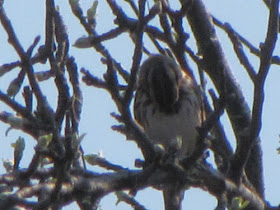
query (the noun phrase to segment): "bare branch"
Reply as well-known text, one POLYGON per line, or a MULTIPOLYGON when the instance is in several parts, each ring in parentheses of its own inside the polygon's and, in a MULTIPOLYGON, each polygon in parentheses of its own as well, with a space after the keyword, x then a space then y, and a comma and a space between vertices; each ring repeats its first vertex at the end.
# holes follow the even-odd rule
POLYGON ((252 118, 250 126, 249 134, 249 138, 245 141, 238 144, 236 153, 234 157, 231 162, 231 166, 230 170, 231 174, 231 178, 234 180, 240 179, 243 169, 249 157, 251 149, 256 142, 260 132, 262 120, 262 110, 264 98, 264 85, 267 74, 269 70, 273 51, 274 49, 278 34, 278 21, 279 15, 278 11, 279 5, 279 0, 271 0, 271 6, 267 34, 265 42, 262 47, 261 61, 258 73, 254 81, 255 85, 254 92, 254 98, 252 114, 252 118))
MULTIPOLYGON (((243 44, 250 50, 250 52, 258 57, 262 56, 261 55, 261 50, 253 45, 253 44, 249 42, 246 38, 236 31, 234 31, 234 32, 237 37, 242 43, 243 44)), ((213 20, 213 23, 224 30, 226 30, 225 26, 224 28, 224 23, 223 23, 216 18, 212 16, 213 20)), ((278 56, 272 56, 271 63, 279 65, 280 63, 280 57, 278 56)))
MULTIPOLYGON (((151 187, 165 192, 173 188, 171 197, 179 198, 181 206, 180 194, 187 190, 185 186, 201 188, 218 199, 217 209, 229 208, 236 197, 249 202, 248 209, 273 209, 264 198, 264 188, 261 149, 259 135, 261 129, 264 94, 264 86, 271 64, 280 64, 279 56, 273 56, 277 36, 279 19, 278 10, 279 0, 264 1, 270 10, 270 15, 266 40, 259 48, 254 46, 227 23, 223 23, 208 13, 202 0, 180 0, 181 8, 174 10, 171 1, 156 1, 150 8, 146 0, 133 1, 129 0, 124 1, 128 8, 123 9, 120 2, 113 0, 106 0, 115 19, 114 26, 103 34, 99 34, 96 28, 97 18, 91 14, 96 12, 97 1, 93 1, 93 6, 85 13, 77 0, 69 0, 72 11, 77 18, 87 37, 78 39, 76 43, 86 40, 82 47, 89 47, 101 58, 101 62, 105 67, 104 78, 99 78, 83 68, 78 73, 78 66, 82 65, 70 55, 69 31, 63 21, 62 13, 57 9, 54 0, 45 0, 46 11, 44 43, 35 55, 33 51, 39 42, 38 35, 26 50, 22 46, 12 24, 4 10, 4 0, 0 0, 0 20, 9 42, 19 57, 19 61, 3 64, 0 68, 0 77, 7 73, 14 75, 9 84, 7 94, 0 91, 0 101, 15 113, 0 110, 0 120, 11 127, 7 129, 6 134, 12 129, 18 129, 32 136, 36 142, 35 151, 26 169, 6 165, 7 174, 0 175, 1 192, 0 209, 7 209, 17 207, 32 209, 58 209, 75 201, 81 209, 96 209, 101 199, 109 193, 115 192, 118 198, 135 209, 148 209, 133 197, 138 191, 151 187), (182 69, 192 78, 196 75, 188 61, 188 56, 196 64, 205 93, 204 70, 215 85, 219 100, 212 91, 204 96, 208 117, 198 130, 197 145, 191 155, 182 158, 153 144, 146 132, 133 118, 130 110, 136 84, 137 76, 143 54, 149 55, 157 52, 167 54, 176 59, 182 69), (135 161, 135 166, 140 170, 131 170, 119 164, 110 162, 98 156, 88 161, 89 155, 84 158, 81 142, 84 135, 80 136, 79 131, 83 101, 83 96, 78 74, 82 72, 82 79, 85 84, 108 91, 118 111, 110 115, 118 122, 112 128, 136 143, 144 157, 135 161), (237 81, 233 76, 215 31, 216 26, 227 32, 237 57, 246 70, 254 85, 254 99, 252 115, 237 81), (116 40, 125 33, 130 36, 129 42, 134 45, 134 49, 131 67, 127 70, 114 58, 107 41, 116 40), (225 110, 228 114, 237 142, 237 151, 233 152, 219 119, 225 110), (51 78, 48 82, 54 86, 58 93, 57 101, 54 107, 49 104, 45 92, 40 86, 42 81, 51 78), (257 74, 243 48, 248 48, 252 53, 260 58, 260 66, 257 74), (216 164, 209 164, 206 156, 209 148, 214 154, 216 164), (100 173, 87 169, 86 163, 102 168, 106 172, 100 173), (197 47, 188 42, 189 37, 195 37, 197 47), (47 67, 43 70, 36 71, 38 62, 47 67), (145 43, 146 34, 156 49, 145 43), (207 96, 212 98, 213 106, 208 103, 207 96), (16 95, 24 86, 22 96, 16 95), (15 101, 13 96, 22 97, 15 101), (127 195, 121 191, 130 191, 127 195), (18 101, 23 101, 23 106, 18 101), (34 103, 38 108, 33 108, 34 103)), ((179 203, 171 200, 170 204, 179 203)))
MULTIPOLYGON (((240 88, 232 74, 223 52, 222 48, 218 40, 210 15, 201 1, 199 0, 193 2, 192 7, 188 12, 187 17, 200 49, 203 57, 203 62, 205 67, 205 71, 209 74, 219 92, 225 94, 226 99, 226 108, 235 134, 237 138, 237 143, 246 142, 249 137, 249 133, 248 132, 251 121, 250 111, 240 88)), ((263 187, 263 183, 262 166, 260 145, 254 143, 254 152, 251 153, 251 158, 246 167, 246 174, 248 175, 249 179, 256 188, 260 195, 263 195, 264 188, 263 187)))
POLYGON ((243 48, 238 38, 238 37, 233 29, 230 24, 226 23, 225 26, 224 26, 227 32, 229 37, 233 44, 235 52, 240 62, 245 68, 252 81, 254 81, 256 76, 256 73, 253 67, 250 63, 248 58, 243 50, 243 48))

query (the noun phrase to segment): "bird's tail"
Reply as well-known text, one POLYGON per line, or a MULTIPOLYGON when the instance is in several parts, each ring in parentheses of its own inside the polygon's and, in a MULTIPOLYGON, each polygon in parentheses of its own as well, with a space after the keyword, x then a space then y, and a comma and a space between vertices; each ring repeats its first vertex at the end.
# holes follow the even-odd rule
POLYGON ((176 186, 172 185, 174 186, 168 185, 163 191, 164 200, 165 210, 180 210, 182 209, 182 205, 181 204, 184 197, 184 188, 181 187, 183 186, 176 186))

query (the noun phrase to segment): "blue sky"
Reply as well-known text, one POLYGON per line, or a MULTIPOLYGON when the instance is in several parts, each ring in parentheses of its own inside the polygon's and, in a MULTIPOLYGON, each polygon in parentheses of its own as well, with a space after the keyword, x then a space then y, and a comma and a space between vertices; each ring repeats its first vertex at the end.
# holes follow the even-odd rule
MULTIPOLYGON (((84 99, 83 110, 79 133, 87 133, 82 143, 86 154, 102 152, 109 161, 128 167, 133 168, 135 159, 142 156, 134 142, 126 140, 124 136, 111 130, 111 126, 118 123, 110 116, 110 112, 115 112, 116 108, 112 102, 109 94, 103 90, 88 87, 82 84, 84 99)), ((266 199, 275 205, 279 203, 280 175, 280 168, 275 166, 280 164, 280 157, 275 150, 279 145, 279 98, 278 94, 280 73, 277 66, 272 66, 267 79, 265 88, 266 94, 264 108, 263 127, 261 135, 264 157, 264 170, 266 193, 266 199)), ((224 22, 228 22, 256 46, 264 41, 267 28, 268 11, 262 1, 248 0, 205 0, 205 4, 210 13, 224 22)), ((37 35, 41 35, 41 40, 39 44, 43 44, 44 38, 44 23, 45 5, 43 1, 31 0, 20 1, 10 0, 4 4, 7 14, 10 18, 20 41, 26 49, 30 46, 37 35)), ((225 33, 217 29, 218 35, 233 72, 240 84, 245 96, 248 100, 249 106, 252 104, 253 86, 244 68, 239 64, 225 33)), ((16 140, 19 135, 25 137, 27 146, 21 165, 23 167, 27 166, 33 153, 34 141, 31 137, 14 130, 10 131, 7 138, 4 134, 8 126, 0 122, 0 139, 1 143, 0 154, 0 159, 13 159, 13 151, 10 144, 16 140)), ((101 77, 106 70, 106 66, 100 64, 100 56, 92 49, 78 49, 71 46, 70 54, 74 56, 79 67, 83 67, 89 70, 94 74, 101 77)), ((130 39, 127 34, 121 36, 118 40, 105 43, 114 57, 121 62, 124 68, 129 69, 131 64, 131 58, 134 46, 126 40, 130 39)), ((192 189, 186 192, 183 205, 189 209, 214 209, 216 201, 206 193, 198 189, 192 189)), ((79 38, 86 34, 72 13, 67 1, 58 0, 55 4, 58 4, 68 30, 71 45, 79 38)), ((149 209, 163 209, 161 193, 151 188, 138 193, 136 198, 149 209)), ((107 32, 112 26, 114 17, 104 1, 99 1, 97 23, 97 29, 99 33, 107 32)), ((0 65, 18 60, 17 56, 11 46, 6 43, 7 37, 0 25, 0 65)), ((103 209, 130 209, 132 208, 122 203, 115 205, 116 199, 115 195, 109 195, 101 203, 103 209)), ((55 107, 57 94, 50 81, 40 83, 41 87, 51 104, 55 107)), ((0 90, 5 92, 18 69, 0 78, 0 90)), ((221 119, 234 148, 234 137, 225 114, 221 119)), ((93 3, 89 0, 79 0, 85 12, 93 3)), ((259 63, 255 56, 249 56, 250 60, 257 70, 259 63)), ((34 66, 36 71, 47 70, 48 66, 38 65, 34 66)), ((189 41, 189 46, 196 46, 192 36, 189 41)), ((279 44, 276 45, 275 55, 279 55, 279 44)), ((16 99, 22 103, 21 94, 17 94, 16 99)), ((0 101, 0 111, 5 110, 5 106, 0 101)), ((211 88, 211 81, 207 80, 207 87, 211 88)), ((77 209, 72 205, 64 209, 77 209)), ((0 172, 4 173, 4 169, 0 165, 0 172)), ((127 6, 122 8, 127 11, 127 6)))

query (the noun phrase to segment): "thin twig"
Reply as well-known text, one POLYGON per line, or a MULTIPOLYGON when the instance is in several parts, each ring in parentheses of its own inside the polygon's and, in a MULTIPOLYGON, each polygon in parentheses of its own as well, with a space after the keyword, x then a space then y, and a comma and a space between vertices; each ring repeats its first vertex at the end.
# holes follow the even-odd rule
POLYGON ((129 105, 129 104, 131 101, 133 94, 134 89, 135 87, 137 74, 139 67, 142 55, 142 51, 143 41, 142 43, 143 36, 143 32, 145 25, 144 17, 145 7, 146 0, 140 0, 139 3, 139 20, 136 31, 135 47, 134 49, 133 60, 131 70, 130 81, 129 79, 128 87, 125 93, 124 99, 123 101, 125 106, 129 105))
MULTIPOLYGON (((235 30, 235 34, 240 41, 250 50, 250 52, 258 57, 262 56, 261 55, 261 50, 249 42, 246 38, 236 31, 235 30)), ((213 16, 212 15, 213 23, 222 29, 225 30, 224 23, 223 23, 213 16)), ((272 64, 275 64, 280 65, 280 57, 278 56, 272 56, 271 61, 272 64)))
POLYGON ((267 76, 271 63, 272 54, 275 47, 276 42, 278 34, 278 21, 279 15, 278 11, 279 5, 279 0, 275 0, 271 2, 269 19, 268 28, 265 42, 262 47, 261 52, 261 61, 258 73, 254 82, 255 85, 254 90, 254 100, 253 104, 252 117, 249 133, 249 139, 243 142, 241 141, 237 146, 237 150, 235 155, 231 162, 231 166, 229 174, 232 179, 238 183, 240 180, 242 172, 249 157, 251 149, 255 143, 259 135, 261 129, 262 117, 262 113, 264 98, 264 88, 265 80, 267 76))
POLYGON ((238 38, 238 37, 233 29, 230 24, 226 23, 225 22, 225 26, 224 26, 227 32, 230 39, 231 40, 234 47, 235 52, 240 62, 245 68, 252 81, 254 81, 256 76, 256 73, 253 66, 251 65, 249 60, 247 56, 243 50, 242 44, 238 38))

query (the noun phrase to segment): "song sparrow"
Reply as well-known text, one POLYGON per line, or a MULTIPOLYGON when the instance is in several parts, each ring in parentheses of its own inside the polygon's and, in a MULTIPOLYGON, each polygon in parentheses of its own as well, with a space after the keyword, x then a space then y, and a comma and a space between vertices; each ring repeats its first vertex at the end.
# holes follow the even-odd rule
POLYGON ((180 157, 191 154, 195 148, 197 133, 197 127, 201 125, 202 119, 202 103, 200 90, 198 85, 194 84, 193 79, 181 70, 174 60, 164 55, 153 55, 144 62, 140 69, 138 77, 138 84, 134 104, 134 115, 137 122, 142 126, 149 137, 155 144, 160 144, 164 146, 165 150, 175 152, 180 157))
MULTIPOLYGON (((134 104, 134 113, 136 121, 142 126, 149 137, 154 143, 163 145, 166 151, 170 151, 179 157, 190 155, 196 146, 197 128, 202 123, 203 109, 200 90, 191 77, 183 72, 173 59, 163 55, 153 55, 144 62, 139 71, 138 84, 134 104)), ((175 184, 166 185, 163 190, 165 209, 170 210, 181 209, 181 203, 184 193, 184 188, 179 182, 175 184)))

